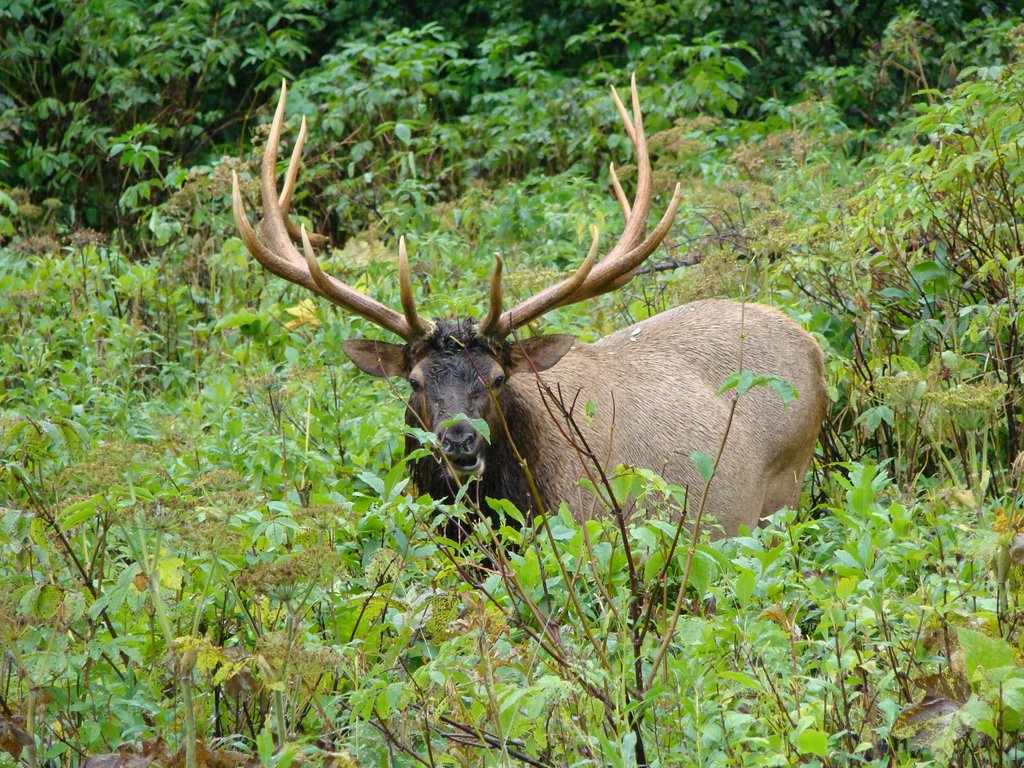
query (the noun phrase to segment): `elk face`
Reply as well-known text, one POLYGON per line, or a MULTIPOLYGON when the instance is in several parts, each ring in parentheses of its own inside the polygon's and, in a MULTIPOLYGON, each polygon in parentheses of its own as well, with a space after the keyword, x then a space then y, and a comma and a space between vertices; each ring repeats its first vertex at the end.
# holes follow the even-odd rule
POLYGON ((410 418, 437 436, 437 445, 451 473, 457 477, 479 476, 485 468, 487 443, 472 422, 479 419, 487 424, 490 434, 496 435, 501 428, 498 403, 508 375, 495 356, 485 349, 461 348, 457 343, 453 348, 440 352, 433 351, 424 356, 411 370, 408 377, 411 390, 409 402, 410 418))
POLYGON ((372 375, 407 378, 411 389, 407 405, 407 423, 434 433, 440 460, 446 470, 460 480, 482 475, 486 468, 488 443, 472 422, 477 419, 487 424, 491 440, 502 440, 504 429, 500 411, 509 377, 518 372, 544 371, 554 365, 572 346, 574 337, 563 334, 535 337, 519 342, 510 342, 482 335, 470 321, 437 321, 427 338, 401 345, 369 340, 344 341, 343 350, 361 370, 372 375))

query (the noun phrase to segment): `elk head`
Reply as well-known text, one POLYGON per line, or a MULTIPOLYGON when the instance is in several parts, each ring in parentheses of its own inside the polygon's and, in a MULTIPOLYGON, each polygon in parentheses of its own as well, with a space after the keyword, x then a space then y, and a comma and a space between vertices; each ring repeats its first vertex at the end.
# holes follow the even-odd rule
POLYGON ((589 253, 575 273, 509 309, 503 309, 501 278, 504 260, 497 255, 489 280, 490 306, 482 322, 450 320, 424 321, 416 311, 404 238, 399 239, 398 256, 401 314, 321 271, 313 247, 327 240, 294 224, 288 217, 307 127, 304 117, 280 193, 277 188, 277 156, 285 110, 286 90, 284 83, 262 161, 260 181, 263 215, 258 236, 246 217, 236 174, 233 174, 233 213, 239 232, 250 253, 269 271, 307 289, 401 337, 403 345, 373 340, 348 340, 342 347, 358 368, 371 375, 407 379, 412 391, 407 404, 407 422, 434 433, 441 458, 450 475, 459 478, 482 474, 486 468, 486 443, 469 420, 480 419, 488 423, 493 440, 502 432, 502 408, 508 396, 506 384, 515 373, 537 373, 553 366, 573 346, 573 337, 564 334, 519 338, 516 331, 554 308, 585 300, 623 286, 666 236, 678 207, 680 189, 677 184, 671 202, 653 232, 646 234, 652 195, 652 173, 634 76, 631 83, 632 119, 613 87, 612 94, 626 131, 635 146, 638 172, 636 197, 630 204, 611 164, 611 181, 626 222, 615 247, 598 263, 599 237, 594 226, 589 253))

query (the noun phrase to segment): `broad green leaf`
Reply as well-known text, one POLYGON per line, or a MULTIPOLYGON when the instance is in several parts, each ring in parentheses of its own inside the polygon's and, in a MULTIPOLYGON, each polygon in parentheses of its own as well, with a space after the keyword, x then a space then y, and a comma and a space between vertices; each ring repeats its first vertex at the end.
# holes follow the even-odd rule
POLYGON ((700 451, 693 451, 688 455, 691 461, 697 469, 705 483, 706 484, 711 482, 714 470, 714 460, 707 453, 700 451))
POLYGON ((754 590, 756 583, 756 578, 753 572, 745 568, 741 568, 735 581, 734 590, 738 601, 741 607, 747 604, 754 590))
POLYGON ((743 672, 731 670, 720 670, 717 675, 724 679, 732 680, 754 691, 761 691, 765 688, 759 680, 743 672))
POLYGON ((1016 661, 1013 649, 1003 638, 994 638, 979 632, 962 627, 957 629, 957 636, 964 656, 968 677, 972 680, 977 679, 977 672, 1014 666, 1016 661))
POLYGON ((60 512, 60 528, 61 532, 65 532, 90 519, 96 514, 97 508, 102 500, 101 496, 97 494, 89 498, 66 507, 60 512))
POLYGON ((47 584, 42 586, 36 594, 34 603, 31 607, 31 615, 39 619, 47 620, 53 618, 59 609, 63 600, 64 593, 62 589, 54 585, 47 584))
POLYGON ((806 729, 798 735, 797 745, 801 752, 813 754, 820 757, 827 757, 829 748, 828 743, 828 737, 826 733, 815 729, 806 729))
POLYGON ((706 553, 699 549, 695 551, 690 573, 690 585, 694 588, 698 595, 706 595, 710 586, 718 577, 719 573, 716 561, 706 553))
POLYGON ((759 374, 745 370, 726 376, 716 394, 720 395, 731 390, 735 390, 737 398, 741 398, 755 387, 767 387, 778 396, 784 407, 788 407, 789 403, 798 396, 798 392, 791 384, 780 377, 772 374, 759 374))
POLYGON ((168 557, 160 560, 157 565, 160 586, 176 591, 181 587, 183 580, 183 572, 184 560, 176 557, 168 557))
POLYGON ((462 413, 458 413, 441 423, 447 428, 465 420, 481 435, 485 442, 490 443, 490 431, 489 426, 485 420, 476 418, 471 418, 462 413))

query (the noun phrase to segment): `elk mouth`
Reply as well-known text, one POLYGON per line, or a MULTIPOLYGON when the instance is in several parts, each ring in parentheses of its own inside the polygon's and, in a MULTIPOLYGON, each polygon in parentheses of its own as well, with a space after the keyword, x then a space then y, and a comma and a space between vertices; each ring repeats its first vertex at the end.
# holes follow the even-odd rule
POLYGON ((482 438, 475 428, 466 420, 456 422, 439 434, 440 451, 443 456, 444 463, 454 478, 461 480, 482 474, 484 467, 484 447, 482 438))
POLYGON ((466 454, 457 456, 447 455, 445 457, 452 472, 458 479, 482 476, 485 465, 484 456, 477 454, 466 454))

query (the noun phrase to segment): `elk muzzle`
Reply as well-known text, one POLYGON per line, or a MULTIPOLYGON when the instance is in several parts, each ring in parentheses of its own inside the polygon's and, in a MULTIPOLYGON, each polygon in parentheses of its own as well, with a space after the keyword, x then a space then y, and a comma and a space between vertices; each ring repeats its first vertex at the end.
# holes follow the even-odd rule
POLYGON ((485 444, 479 432, 467 421, 459 421, 443 429, 438 433, 439 441, 444 460, 454 473, 459 477, 478 476, 482 474, 485 466, 485 444))

